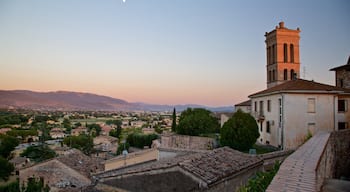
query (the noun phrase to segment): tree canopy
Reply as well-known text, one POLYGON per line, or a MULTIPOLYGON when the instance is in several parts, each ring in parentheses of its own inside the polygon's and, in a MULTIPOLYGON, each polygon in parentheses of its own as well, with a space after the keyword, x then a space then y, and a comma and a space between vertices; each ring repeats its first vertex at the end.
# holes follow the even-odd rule
POLYGON ((1 156, 6 159, 10 156, 11 153, 19 143, 18 139, 14 137, 0 134, 0 156, 1 156))
POLYGON ((46 159, 50 159, 56 156, 57 155, 55 151, 51 149, 46 145, 42 144, 43 145, 34 146, 30 146, 23 151, 20 155, 23 157, 24 156, 31 159, 32 160, 36 162, 40 162, 46 160, 46 159))
POLYGON ((180 116, 178 125, 176 127, 176 132, 179 134, 195 136, 197 136, 201 134, 214 133, 219 131, 220 126, 217 119, 213 116, 212 116, 210 111, 205 109, 199 108, 188 108, 188 109, 182 112, 180 116))
POLYGON ((9 177, 14 170, 14 168, 13 164, 8 161, 4 158, 0 156, 0 179, 7 181, 9 177))
POLYGON ((88 155, 92 152, 93 148, 93 139, 91 136, 85 135, 80 135, 78 136, 73 136, 65 137, 63 141, 64 145, 65 143, 66 145, 80 150, 87 155, 88 155))
POLYGON ((255 120, 250 114, 242 112, 241 110, 238 110, 223 126, 221 129, 221 138, 220 142, 222 146, 228 146, 234 149, 236 149, 242 151, 249 150, 256 141, 259 136, 258 126, 255 120))
POLYGON ((99 136, 101 131, 102 130, 100 125, 95 123, 91 124, 90 124, 86 127, 88 127, 90 134, 91 132, 93 136, 99 136))

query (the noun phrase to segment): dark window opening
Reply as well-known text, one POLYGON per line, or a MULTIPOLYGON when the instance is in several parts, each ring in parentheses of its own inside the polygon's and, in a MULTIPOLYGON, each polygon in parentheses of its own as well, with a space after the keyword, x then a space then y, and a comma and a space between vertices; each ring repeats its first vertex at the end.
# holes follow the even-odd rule
POLYGON ((346 122, 338 122, 338 129, 341 130, 349 128, 348 127, 348 123, 346 122))
POLYGON ((268 100, 267 103, 267 111, 270 112, 271 110, 271 100, 268 100))
POLYGON ((296 75, 293 69, 290 71, 290 76, 291 80, 292 80, 296 79, 296 75))
POLYGON ((292 44, 290 44, 290 62, 293 63, 294 63, 294 45, 292 44))
POLYGON ((287 69, 284 69, 284 80, 287 80, 288 78, 288 73, 287 69))
POLYGON ((268 120, 266 123, 266 132, 269 133, 270 133, 270 122, 268 120))
POLYGON ((284 44, 284 63, 287 63, 288 61, 288 45, 286 44, 284 44))
POLYGON ((346 100, 338 100, 338 112, 346 112, 347 110, 347 104, 346 100))

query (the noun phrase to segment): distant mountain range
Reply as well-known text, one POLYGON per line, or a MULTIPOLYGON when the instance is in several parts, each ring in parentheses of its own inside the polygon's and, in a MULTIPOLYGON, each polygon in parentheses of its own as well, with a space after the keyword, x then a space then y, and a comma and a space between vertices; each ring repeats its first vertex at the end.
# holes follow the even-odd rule
POLYGON ((134 111, 138 110, 147 111, 172 111, 175 106, 177 111, 183 111, 189 107, 194 108, 205 108, 214 112, 233 112, 233 106, 214 107, 210 107, 199 105, 190 104, 186 105, 161 105, 142 103, 131 103, 124 100, 114 98, 110 97, 88 93, 62 91, 50 92, 37 92, 25 90, 0 90, 0 108, 16 108, 38 110, 50 110, 73 111, 134 111))

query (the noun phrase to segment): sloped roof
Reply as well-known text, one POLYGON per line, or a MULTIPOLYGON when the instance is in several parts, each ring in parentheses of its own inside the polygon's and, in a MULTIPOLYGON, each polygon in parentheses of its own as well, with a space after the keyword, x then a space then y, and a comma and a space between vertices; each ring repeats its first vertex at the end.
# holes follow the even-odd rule
POLYGON ((235 105, 236 106, 251 106, 251 100, 247 100, 247 101, 242 102, 235 105))
POLYGON ((148 164, 125 168, 107 171, 97 175, 94 175, 100 178, 107 178, 116 177, 124 175, 145 173, 156 170, 169 169, 174 167, 178 167, 185 171, 190 173, 194 175, 198 178, 202 180, 209 185, 221 180, 249 167, 252 167, 263 163, 262 158, 239 152, 228 147, 222 147, 211 151, 191 154, 154 162, 148 164))
POLYGON ((75 149, 71 149, 67 151, 63 155, 56 157, 57 160, 71 168, 72 168, 82 174, 89 178, 91 177, 91 173, 94 172, 102 171, 103 169, 102 164, 95 159, 92 158, 84 154, 79 150, 75 149))
POLYGON ((319 93, 339 93, 350 92, 350 90, 325 84, 319 83, 312 81, 300 79, 298 79, 294 80, 288 81, 282 84, 278 85, 253 94, 248 96, 251 97, 255 97, 261 95, 277 93, 286 92, 295 92, 308 93, 312 92, 319 93))
POLYGON ((221 147, 223 148, 216 149, 208 153, 202 153, 190 159, 180 162, 179 165, 180 167, 193 174, 205 181, 206 183, 211 184, 234 174, 246 168, 254 166, 260 163, 262 163, 262 159, 258 158, 258 157, 243 153, 232 149, 228 147, 221 147))
POLYGON ((330 71, 335 71, 339 70, 346 69, 350 70, 350 55, 347 62, 347 64, 340 66, 330 69, 330 71))

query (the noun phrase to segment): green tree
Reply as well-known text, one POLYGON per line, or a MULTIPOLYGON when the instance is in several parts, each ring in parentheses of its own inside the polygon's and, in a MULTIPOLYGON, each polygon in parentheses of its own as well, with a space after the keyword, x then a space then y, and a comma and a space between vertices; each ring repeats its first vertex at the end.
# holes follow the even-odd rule
POLYGON ((113 124, 117 126, 121 126, 122 125, 122 121, 120 120, 108 120, 107 119, 106 124, 111 125, 113 124))
POLYGON ((218 131, 220 126, 217 119, 213 116, 212 116, 211 112, 205 109, 199 108, 188 108, 188 109, 182 112, 179 119, 179 123, 176 128, 176 132, 179 134, 195 136, 197 136, 201 134, 214 133, 218 131))
POLYGON ((38 178, 32 177, 30 178, 28 178, 27 185, 28 186, 22 186, 22 191, 27 192, 48 192, 50 191, 50 187, 46 184, 45 186, 44 183, 44 179, 42 178, 36 179, 38 178))
POLYGON ((118 155, 122 154, 123 150, 128 150, 130 146, 130 144, 126 142, 127 143, 122 143, 118 146, 116 154, 118 155))
POLYGON ((57 155, 55 151, 49 148, 47 145, 41 144, 42 145, 35 146, 31 146, 25 149, 20 155, 20 156, 24 157, 24 156, 31 159, 32 160, 36 162, 40 162, 45 160, 48 159, 54 158, 57 155))
POLYGON ((240 150, 241 151, 245 151, 252 147, 252 146, 256 141, 259 136, 258 126, 255 120, 250 114, 242 112, 241 110, 238 110, 223 126, 221 130, 221 138, 220 142, 222 146, 228 146, 234 149, 240 150))
POLYGON ((176 122, 176 110, 174 106, 172 117, 172 127, 171 128, 172 132, 176 132, 176 125, 177 127, 176 122))
POLYGON ((79 122, 78 122, 74 124, 74 127, 79 127, 83 125, 79 122))
POLYGON ((131 144, 129 145, 131 146, 143 149, 145 145, 146 146, 151 147, 152 143, 153 140, 158 139, 158 135, 154 134, 149 134, 135 133, 131 133, 133 134, 129 134, 127 138, 127 143, 131 144))
POLYGON ((18 139, 14 137, 6 135, 1 135, 0 133, 0 156, 1 156, 6 159, 10 156, 11 153, 19 143, 18 139))
POLYGON ((118 129, 114 129, 109 132, 109 135, 117 138, 120 139, 121 135, 122 129, 119 125, 117 128, 118 129))
POLYGON ((65 118, 63 121, 63 123, 62 123, 64 128, 71 129, 71 123, 69 119, 65 118))
POLYGON ((95 132, 96 133, 95 136, 99 136, 101 131, 102 130, 100 125, 95 123, 91 124, 89 124, 88 127, 90 133, 94 133, 95 132))
POLYGON ((0 157, 0 179, 7 181, 12 172, 14 171, 14 167, 12 163, 11 163, 6 159, 2 157, 0 157))
POLYGON ((63 143, 66 144, 66 145, 80 150, 87 155, 91 154, 91 153, 93 149, 93 139, 91 136, 87 135, 80 135, 78 136, 72 136, 66 137, 64 138, 63 143))

